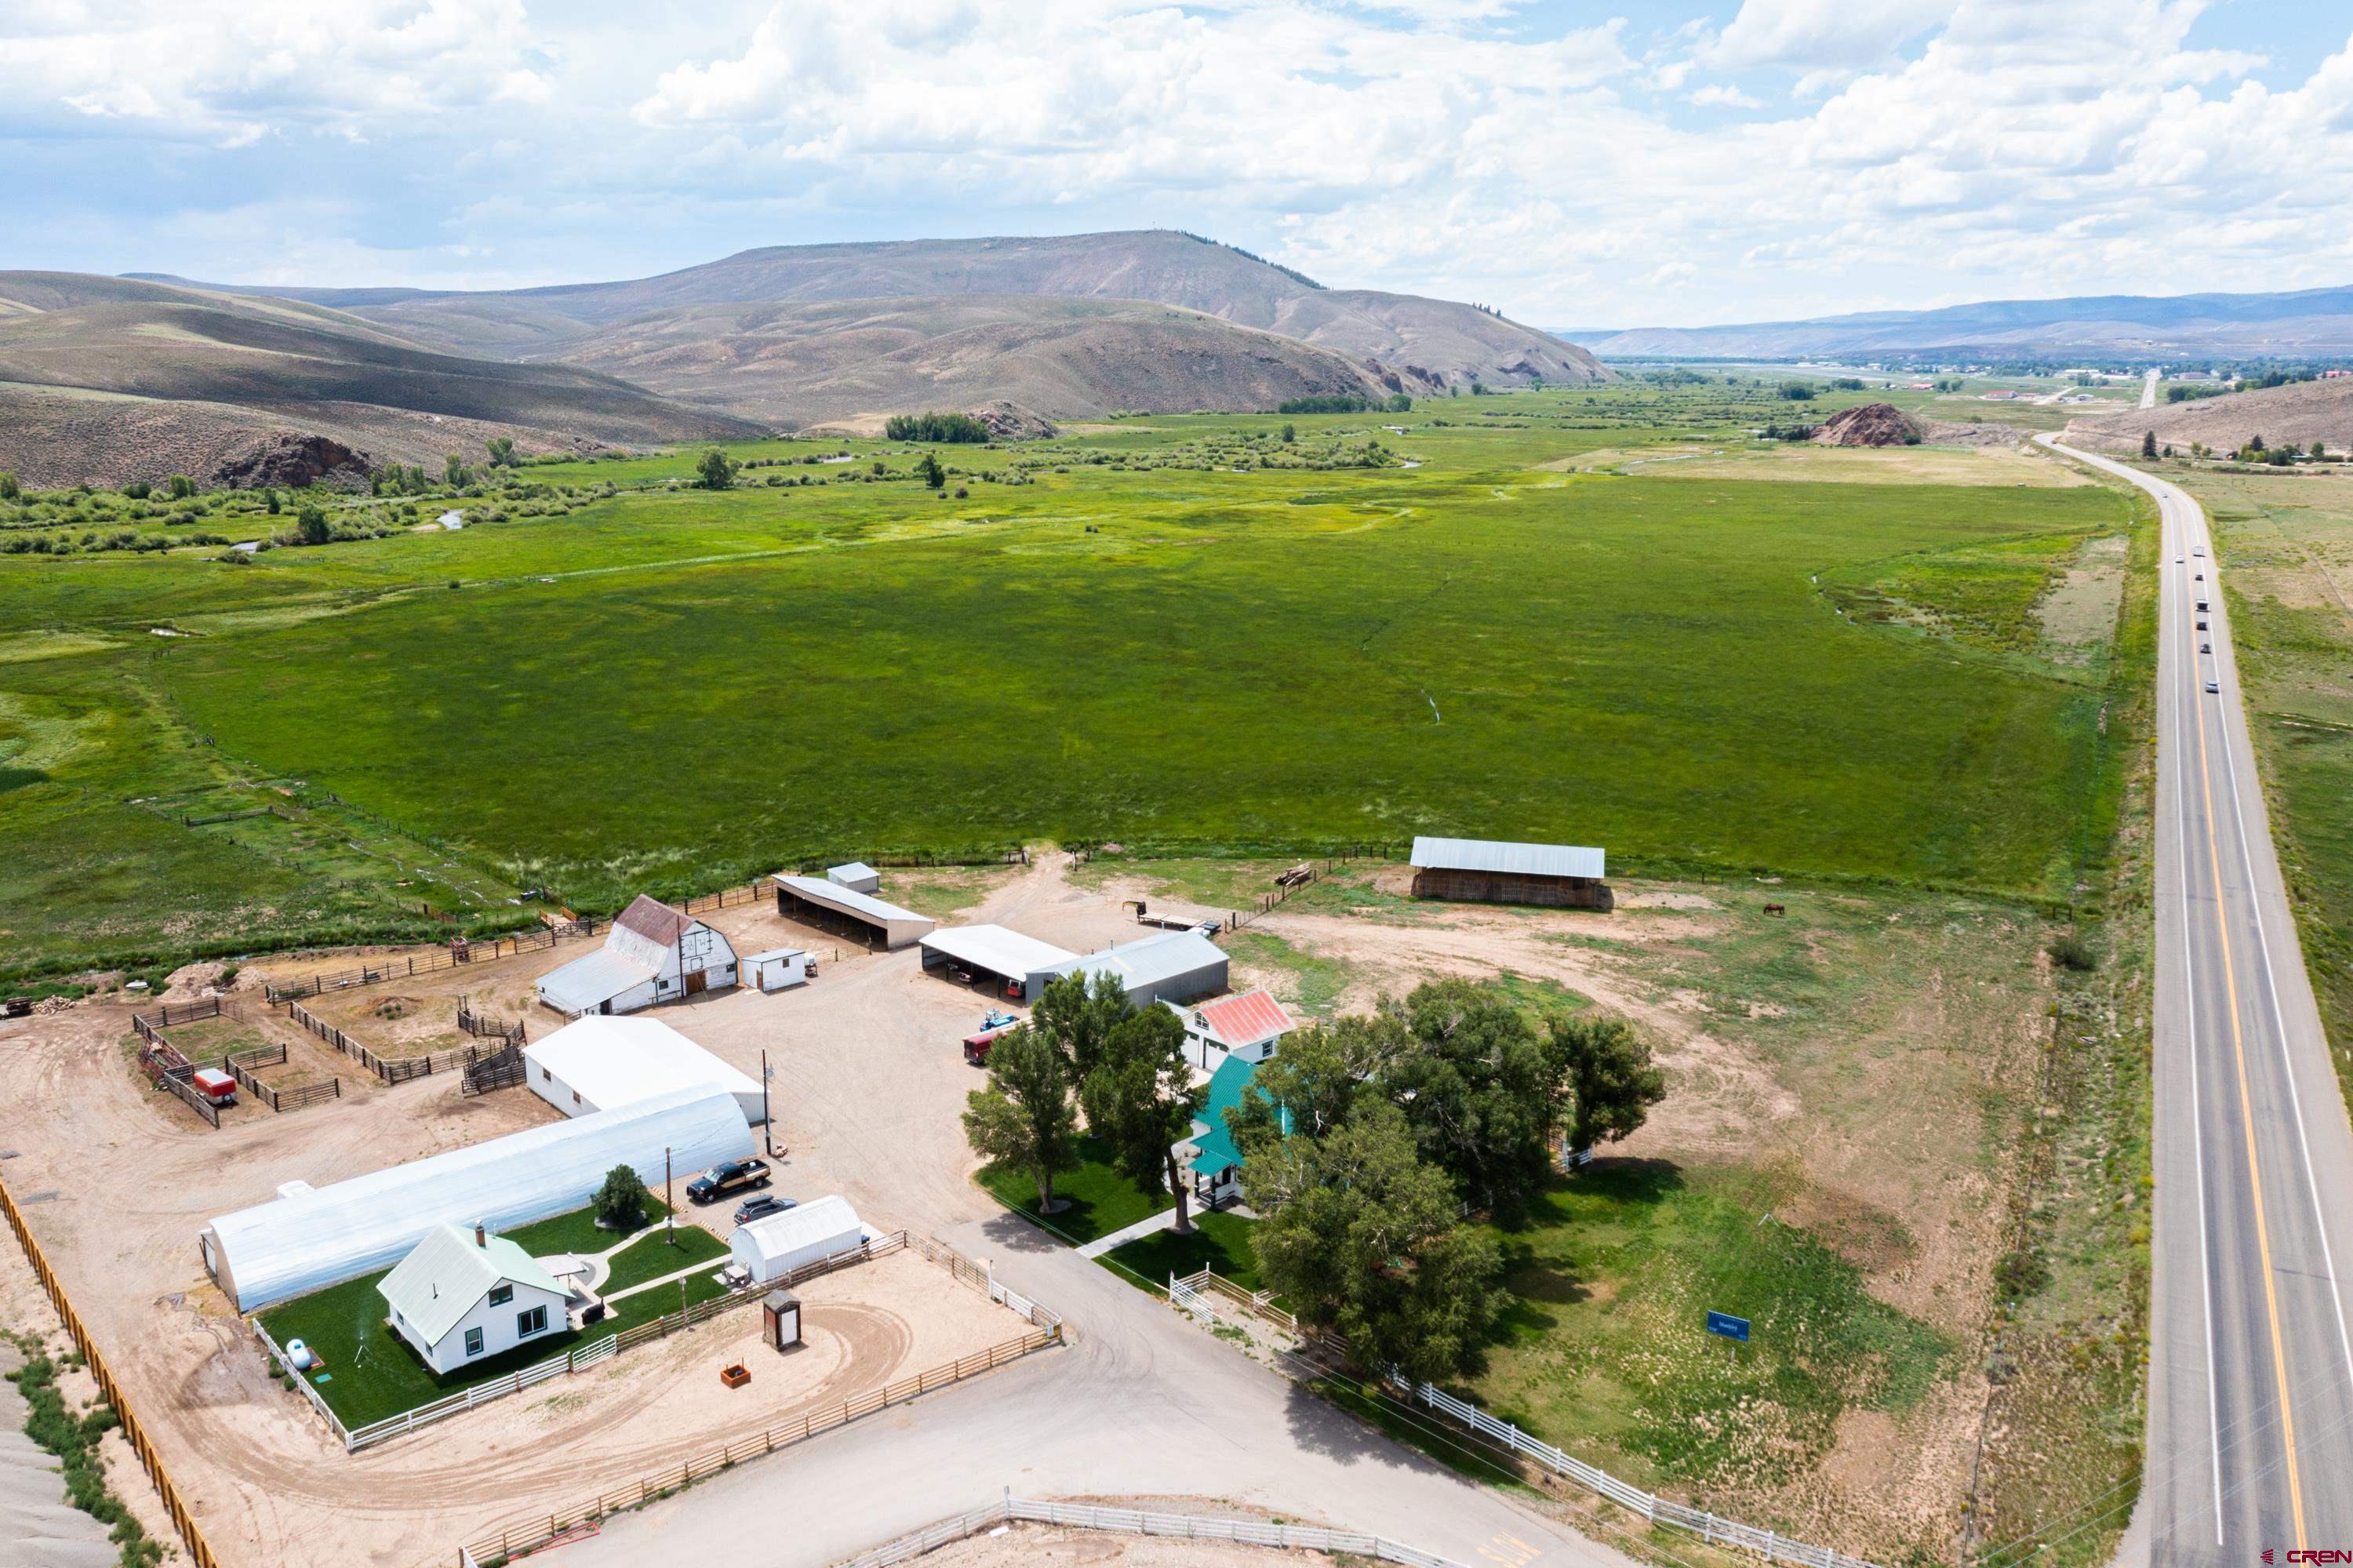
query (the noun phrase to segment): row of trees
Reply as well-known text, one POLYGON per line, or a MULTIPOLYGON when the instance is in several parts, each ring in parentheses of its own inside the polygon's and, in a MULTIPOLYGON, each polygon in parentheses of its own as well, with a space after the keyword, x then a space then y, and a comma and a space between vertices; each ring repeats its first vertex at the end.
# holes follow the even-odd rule
MULTIPOLYGON (((1475 1364, 1500 1306, 1498 1248, 1463 1216, 1483 1209, 1501 1225, 1520 1224, 1551 1179, 1557 1147, 1587 1148, 1630 1134, 1664 1093, 1663 1077, 1623 1020, 1560 1014, 1537 1024, 1499 990, 1454 980, 1425 984, 1400 1001, 1292 1033, 1228 1122, 1243 1156, 1243 1196, 1261 1217, 1251 1237, 1261 1282, 1290 1301, 1304 1324, 1345 1334, 1364 1360, 1433 1378, 1475 1364)), ((1175 1192, 1178 1231, 1191 1228, 1174 1146, 1187 1135, 1200 1105, 1184 1057, 1182 1022, 1167 1008, 1132 1009, 1115 981, 1070 978, 1050 987, 1027 1023, 994 1043, 987 1087, 971 1093, 963 1120, 976 1153, 1033 1178, 1041 1213, 1054 1213, 1053 1173, 1077 1164, 1080 1114, 1113 1164, 1147 1193, 1175 1192)))
POLYGON ((922 414, 893 416, 886 419, 884 432, 887 439, 894 441, 985 444, 995 439, 986 423, 965 413, 926 412, 922 414))
POLYGON ((1287 415, 1349 413, 1379 410, 1400 413, 1410 411, 1413 403, 1410 395, 1400 392, 1383 399, 1354 395, 1316 395, 1284 399, 1279 403, 1277 412, 1287 415))

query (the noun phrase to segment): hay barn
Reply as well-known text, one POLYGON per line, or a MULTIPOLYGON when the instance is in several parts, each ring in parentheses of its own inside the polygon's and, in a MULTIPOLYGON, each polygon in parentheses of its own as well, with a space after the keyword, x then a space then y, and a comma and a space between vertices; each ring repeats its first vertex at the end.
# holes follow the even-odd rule
POLYGON ((1417 836, 1412 848, 1412 894, 1419 897, 1460 901, 1607 909, 1613 906, 1610 893, 1604 880, 1605 854, 1599 848, 1417 836))

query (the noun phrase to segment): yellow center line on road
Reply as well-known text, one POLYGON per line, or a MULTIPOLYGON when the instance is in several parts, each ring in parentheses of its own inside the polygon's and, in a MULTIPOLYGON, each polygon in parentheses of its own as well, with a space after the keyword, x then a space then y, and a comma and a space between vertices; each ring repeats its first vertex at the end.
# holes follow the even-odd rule
POLYGON ((2288 1482, 2297 1548, 2304 1549, 2307 1542, 2287 1372, 2264 1210, 2263 1192, 2236 992, 2234 968, 2225 915, 2213 796, 2197 655, 2191 653, 2190 663, 2202 789, 2206 806, 2206 827, 2215 893, 2216 923, 2221 947, 2238 1089, 2247 1153, 2259 1253, 2276 1383, 2278 1387, 2288 1482))

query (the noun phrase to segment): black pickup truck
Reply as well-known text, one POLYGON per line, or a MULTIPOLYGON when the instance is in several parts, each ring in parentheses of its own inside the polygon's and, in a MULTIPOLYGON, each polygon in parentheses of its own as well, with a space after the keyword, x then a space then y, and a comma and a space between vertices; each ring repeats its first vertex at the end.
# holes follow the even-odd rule
POLYGON ((767 1186, 771 1178, 770 1169, 762 1160, 726 1161, 713 1167, 688 1184, 687 1194, 697 1204, 710 1203, 732 1192, 767 1186))

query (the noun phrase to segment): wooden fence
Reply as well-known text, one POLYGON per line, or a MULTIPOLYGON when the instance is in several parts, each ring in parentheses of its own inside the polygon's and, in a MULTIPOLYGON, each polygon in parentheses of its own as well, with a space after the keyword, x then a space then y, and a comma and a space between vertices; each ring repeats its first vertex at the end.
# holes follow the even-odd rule
POLYGON ((518 1035, 518 1042, 507 1044, 465 1066, 460 1097, 471 1097, 502 1089, 521 1086, 526 1080, 526 1063, 518 1035))
POLYGON ((218 1562, 164 1465, 161 1456, 126 1399, 109 1365, 68 1298, 58 1277, 34 1237, 14 1197, 0 1181, 0 1207, 35 1273, 98 1385, 100 1397, 113 1412, 129 1444, 151 1478, 165 1510, 196 1568, 218 1568, 218 1562))
POLYGON ((497 938, 486 943, 454 939, 448 948, 429 953, 407 956, 343 970, 324 972, 281 984, 273 982, 265 989, 268 1000, 273 1004, 298 997, 309 996, 470 965, 494 961, 524 953, 547 950, 561 940, 593 936, 611 924, 590 917, 557 923, 539 929, 497 938))
POLYGON ((316 1037, 364 1066, 386 1085, 396 1085, 415 1078, 469 1068, 486 1054, 482 1047, 469 1045, 409 1057, 385 1057, 339 1028, 326 1022, 290 997, 282 1000, 289 1017, 316 1037))
MULTIPOLYGON (((217 997, 160 1008, 154 1018, 134 1013, 132 1024, 142 1042, 140 1062, 157 1084, 174 1093, 216 1129, 220 1112, 191 1082, 197 1064, 163 1033, 164 1027, 230 1015, 217 997)), ((333 1078, 296 1086, 271 1086, 258 1076, 251 1069, 286 1064, 289 1054, 283 1044, 270 1044, 223 1055, 218 1065, 244 1090, 276 1113, 298 1109, 340 1097, 340 1082, 333 1078)))
POLYGON ((1061 1330, 1056 1327, 1038 1330, 845 1402, 740 1437, 703 1456, 617 1489, 601 1492, 569 1508, 493 1531, 460 1548, 459 1563, 488 1568, 539 1548, 568 1531, 623 1510, 637 1508, 745 1461, 772 1453, 923 1394, 980 1374, 1060 1342, 1061 1330))
POLYGON ((523 1022, 520 1019, 510 1022, 477 1013, 470 1007, 470 999, 461 995, 459 1001, 457 1023, 460 1031, 478 1038, 495 1038, 520 1047, 528 1044, 523 1022))

